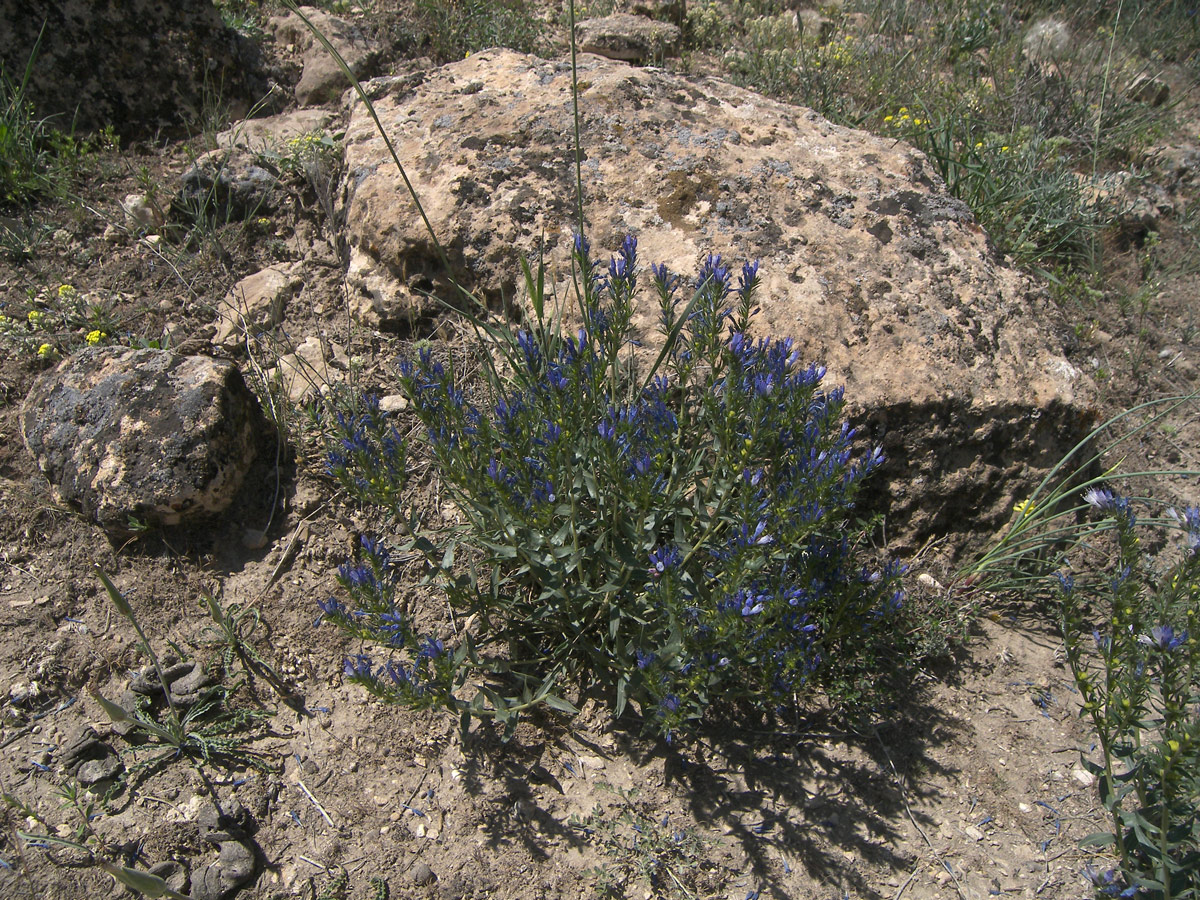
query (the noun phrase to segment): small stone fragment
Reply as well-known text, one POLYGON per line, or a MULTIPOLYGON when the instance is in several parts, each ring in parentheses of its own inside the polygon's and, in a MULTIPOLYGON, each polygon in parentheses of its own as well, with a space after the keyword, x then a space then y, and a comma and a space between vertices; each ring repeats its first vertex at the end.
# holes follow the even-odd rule
MULTIPOLYGON (((190 706, 199 700, 203 689, 213 683, 213 677, 196 661, 187 661, 168 666, 162 673, 169 687, 172 701, 179 705, 190 706)), ((162 690, 156 670, 150 668, 133 678, 130 684, 131 690, 144 696, 161 696, 162 690)))
POLYGON ((253 878, 256 866, 254 852, 246 842, 239 840, 227 840, 220 843, 218 860, 204 867, 194 880, 192 894, 193 900, 224 900, 253 878))
POLYGON ((1166 103, 1170 95, 1170 88, 1163 80, 1143 72, 1137 75, 1131 82, 1127 90, 1128 97, 1134 101, 1157 107, 1166 103))
POLYGON ((218 845, 243 838, 249 817, 247 811, 239 801, 232 799, 221 808, 211 800, 202 797, 196 817, 196 822, 201 839, 211 844, 218 845))
POLYGON ((99 759, 94 759, 82 763, 76 771, 75 777, 79 784, 85 787, 90 787, 116 778, 123 770, 123 765, 117 753, 111 750, 108 754, 99 759))
POLYGON ((921 573, 917 578, 917 582, 925 589, 939 593, 943 593, 946 589, 935 578, 927 573, 921 573))
POLYGON ((241 343, 249 333, 272 328, 283 321, 286 305, 300 285, 300 281, 291 268, 283 265, 272 265, 238 281, 226 295, 218 314, 218 329, 212 343, 227 346, 241 343))
POLYGON ((278 366, 273 372, 281 381, 291 400, 298 405, 314 393, 321 394, 330 384, 344 379, 344 350, 331 342, 328 347, 318 336, 309 336, 293 352, 280 357, 278 366))
POLYGON ((222 869, 222 879, 231 887, 236 887, 246 882, 253 876, 255 869, 255 861, 253 852, 241 841, 231 840, 221 843, 219 851, 219 864, 222 869))
POLYGON ((412 872, 412 880, 415 885, 426 885, 430 884, 436 879, 436 875, 429 865, 422 861, 415 866, 412 872))
POLYGON ((408 399, 402 395, 395 394, 393 395, 387 395, 381 398, 379 403, 380 411, 386 415, 393 414, 405 410, 408 406, 408 399))
POLYGON ((195 221, 210 218, 220 222, 242 221, 274 211, 278 203, 279 180, 275 174, 260 164, 255 154, 239 149, 228 150, 218 149, 202 154, 182 176, 180 190, 172 203, 172 214, 183 221, 195 221))
MULTIPOLYGON (((349 87, 340 66, 320 44, 316 42, 304 22, 294 13, 271 18, 267 26, 277 42, 298 48, 302 54, 300 78, 294 89, 298 104, 303 107, 322 105, 336 99, 349 87)), ((312 6, 305 6, 301 8, 305 15, 336 49, 356 77, 362 77, 375 60, 377 45, 353 24, 312 6)))
POLYGON ((119 754, 103 741, 91 726, 85 726, 72 737, 64 748, 61 761, 64 769, 74 777, 83 787, 89 787, 114 778, 124 769, 119 754))
POLYGON ((152 202, 146 194, 128 194, 121 203, 128 226, 137 231, 150 232, 161 228, 165 221, 164 212, 158 204, 152 202))

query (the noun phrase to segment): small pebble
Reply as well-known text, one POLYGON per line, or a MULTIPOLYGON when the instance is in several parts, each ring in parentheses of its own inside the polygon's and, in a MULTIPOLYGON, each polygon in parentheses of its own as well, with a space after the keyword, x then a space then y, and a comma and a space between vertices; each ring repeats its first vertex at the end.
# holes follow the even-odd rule
POLYGON ((932 576, 926 573, 922 573, 917 578, 917 582, 923 587, 929 590, 937 592, 944 592, 944 587, 932 576))
POLYGON ((380 411, 386 414, 392 414, 406 409, 408 405, 408 400, 402 395, 386 395, 380 399, 380 411))
POLYGON ((436 879, 436 875, 428 864, 424 862, 419 862, 414 868, 412 874, 413 883, 419 885, 427 885, 431 883, 436 879))
POLYGON ((264 531, 254 528, 247 528, 244 533, 242 540, 243 548, 251 550, 255 550, 263 548, 269 543, 269 539, 264 531))

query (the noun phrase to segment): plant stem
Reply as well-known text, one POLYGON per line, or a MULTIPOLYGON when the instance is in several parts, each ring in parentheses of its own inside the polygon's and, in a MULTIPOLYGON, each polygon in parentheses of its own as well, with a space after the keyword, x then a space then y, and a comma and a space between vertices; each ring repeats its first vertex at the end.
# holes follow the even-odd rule
POLYGON ((577 72, 577 48, 575 36, 575 0, 571 0, 568 4, 570 39, 574 141, 574 149, 576 184, 577 193, 576 198, 577 232, 581 236, 585 235, 584 200, 581 167, 581 130, 579 106, 579 90, 577 72))

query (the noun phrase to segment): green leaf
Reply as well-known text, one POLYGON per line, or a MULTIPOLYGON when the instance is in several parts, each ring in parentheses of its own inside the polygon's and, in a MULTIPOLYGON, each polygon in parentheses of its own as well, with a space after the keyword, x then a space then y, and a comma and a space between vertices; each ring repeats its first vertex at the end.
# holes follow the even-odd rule
POLYGON ((544 290, 545 268, 544 260, 539 251, 539 258, 536 279, 527 260, 523 255, 519 259, 526 287, 526 291, 530 298, 539 327, 544 323, 544 290))
POLYGON ((565 699, 555 694, 547 694, 543 699, 547 706, 555 710, 574 716, 579 714, 579 709, 565 699))
POLYGON ((108 700, 93 689, 88 689, 93 697, 101 706, 112 722, 117 723, 123 723, 137 721, 128 712, 125 708, 108 700))
POLYGON ((101 581, 114 605, 117 609, 119 613, 131 622, 135 620, 134 614, 128 602, 102 569, 97 565, 95 568, 96 574, 101 581))
POLYGON ((628 676, 622 675, 619 679, 617 683, 616 702, 613 713, 614 719, 620 717, 624 710, 627 702, 628 676))
POLYGON ((1079 847, 1084 848, 1103 847, 1112 845, 1116 843, 1116 835, 1106 832, 1097 832, 1079 841, 1079 847))
POLYGON ((17 831, 17 836, 23 840, 30 843, 44 843, 58 846, 62 846, 81 851, 91 853, 92 851, 86 846, 73 841, 42 834, 33 834, 21 831, 17 831))
POLYGON ((158 724, 142 716, 132 715, 123 707, 105 698, 93 689, 89 689, 89 693, 99 703, 111 720, 115 723, 133 722, 138 727, 154 735, 164 742, 177 747, 182 743, 183 735, 178 735, 158 724))
POLYGON ((100 862, 101 867, 121 884, 150 898, 169 898, 169 900, 191 900, 188 896, 172 889, 165 880, 148 872, 117 865, 107 862, 100 862))
POLYGON ((205 590, 202 594, 205 604, 211 617, 217 624, 221 624, 224 619, 220 605, 212 594, 205 590))

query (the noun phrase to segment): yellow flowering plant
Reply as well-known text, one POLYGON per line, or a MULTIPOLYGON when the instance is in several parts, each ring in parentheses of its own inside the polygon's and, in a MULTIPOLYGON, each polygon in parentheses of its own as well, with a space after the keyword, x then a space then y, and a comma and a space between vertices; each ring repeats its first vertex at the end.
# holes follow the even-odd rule
POLYGON ((78 288, 70 284, 65 283, 28 292, 27 306, 6 310, 0 317, 0 339, 12 342, 17 348, 16 355, 43 361, 55 359, 82 346, 98 346, 109 342, 121 330, 120 321, 113 315, 117 299, 105 292, 78 288))

